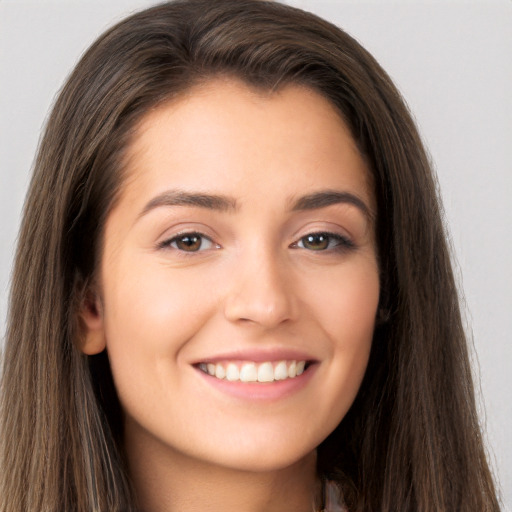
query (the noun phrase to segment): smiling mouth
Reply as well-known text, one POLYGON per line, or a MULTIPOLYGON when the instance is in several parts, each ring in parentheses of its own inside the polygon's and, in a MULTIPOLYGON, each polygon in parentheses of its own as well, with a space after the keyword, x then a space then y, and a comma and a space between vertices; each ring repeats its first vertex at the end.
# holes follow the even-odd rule
POLYGON ((308 361, 302 360, 283 360, 272 362, 269 361, 258 363, 250 361, 243 362, 199 363, 196 367, 203 372, 215 378, 232 382, 261 383, 269 383, 277 381, 282 381, 295 378, 303 374, 308 367, 308 361))

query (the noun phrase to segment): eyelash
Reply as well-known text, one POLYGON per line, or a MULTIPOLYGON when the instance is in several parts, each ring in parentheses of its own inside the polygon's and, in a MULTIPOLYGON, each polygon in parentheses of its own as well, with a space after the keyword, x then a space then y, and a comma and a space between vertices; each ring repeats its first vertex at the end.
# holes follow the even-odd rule
POLYGON ((343 252, 355 249, 355 244, 348 238, 339 234, 330 232, 321 231, 309 233, 301 238, 289 247, 307 249, 306 247, 298 245, 301 243, 304 244, 305 239, 316 237, 321 237, 327 240, 327 247, 322 249, 308 249, 312 252, 343 252), (331 242, 335 242, 334 246, 331 242))
POLYGON ((159 249, 169 249, 178 251, 184 253, 190 253, 201 252, 201 247, 205 241, 211 242, 212 247, 219 248, 220 246, 214 243, 211 238, 199 232, 185 232, 177 235, 169 239, 162 241, 158 246, 159 249), (189 251, 182 249, 179 246, 173 247, 173 245, 185 240, 187 238, 191 239, 194 238, 200 239, 200 245, 198 249, 189 251))
MULTIPOLYGON (((348 238, 339 234, 330 232, 321 231, 309 233, 290 245, 290 248, 297 249, 304 249, 313 252, 327 253, 334 252, 343 252, 355 249, 355 244, 348 238), (327 247, 319 249, 309 249, 304 246, 304 242, 309 238, 311 239, 315 237, 322 238, 327 241, 327 247)), ((185 232, 163 241, 158 246, 159 249, 168 249, 175 250, 182 253, 193 253, 200 252, 208 249, 201 249, 205 241, 209 242, 213 248, 220 248, 219 244, 215 244, 211 238, 199 232, 185 232), (195 238, 200 240, 200 244, 197 249, 189 251, 173 245, 183 241, 188 238, 191 239, 195 238)))

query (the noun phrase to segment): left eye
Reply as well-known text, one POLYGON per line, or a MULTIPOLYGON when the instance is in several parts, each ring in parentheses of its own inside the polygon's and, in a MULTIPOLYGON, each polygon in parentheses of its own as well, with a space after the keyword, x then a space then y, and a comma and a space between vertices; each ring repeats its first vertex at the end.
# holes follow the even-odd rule
POLYGON ((347 248, 352 247, 352 243, 346 238, 336 234, 320 232, 322 233, 311 233, 301 238, 295 245, 297 247, 314 251, 324 251, 341 247, 347 248))
POLYGON ((168 247, 186 252, 198 252, 204 250, 210 249, 215 246, 212 240, 202 234, 196 233, 188 233, 179 235, 167 240, 160 245, 163 247, 168 247))

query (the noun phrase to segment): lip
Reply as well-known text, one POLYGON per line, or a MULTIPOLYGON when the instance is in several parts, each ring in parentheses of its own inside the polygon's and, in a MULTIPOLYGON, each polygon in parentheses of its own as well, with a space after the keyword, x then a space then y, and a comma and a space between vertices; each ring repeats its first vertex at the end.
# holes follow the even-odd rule
POLYGON ((306 361, 309 363, 315 363, 319 361, 311 355, 303 351, 285 348, 277 348, 273 349, 245 350, 238 350, 217 354, 193 361, 191 365, 197 365, 201 363, 219 363, 227 361, 249 361, 257 363, 268 362, 276 362, 286 360, 306 361))
POLYGON ((193 367, 199 378, 210 388, 230 397, 247 402, 274 402, 285 399, 297 393, 304 388, 315 374, 319 364, 315 363, 309 364, 301 375, 283 380, 262 383, 258 382, 229 381, 225 379, 219 379, 204 372, 197 367, 193 367))

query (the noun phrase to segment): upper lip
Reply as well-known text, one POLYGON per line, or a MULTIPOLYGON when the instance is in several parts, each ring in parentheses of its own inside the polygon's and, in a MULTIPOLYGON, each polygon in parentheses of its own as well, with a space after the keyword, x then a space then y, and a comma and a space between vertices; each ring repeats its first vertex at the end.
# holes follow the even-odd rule
POLYGON ((264 349, 236 350, 217 354, 205 357, 194 362, 193 364, 206 363, 216 363, 224 361, 242 361, 265 362, 273 362, 287 360, 303 361, 314 362, 316 359, 304 351, 290 348, 276 348, 274 349, 264 349))

